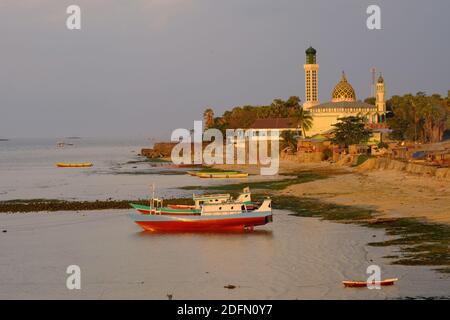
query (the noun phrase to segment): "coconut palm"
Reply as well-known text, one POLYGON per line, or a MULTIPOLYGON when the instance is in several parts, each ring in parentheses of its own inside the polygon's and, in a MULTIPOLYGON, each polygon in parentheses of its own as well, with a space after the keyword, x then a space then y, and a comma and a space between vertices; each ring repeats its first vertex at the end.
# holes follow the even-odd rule
POLYGON ((210 128, 214 123, 214 113, 213 109, 209 108, 208 108, 204 111, 203 116, 205 128, 206 129, 210 128))
POLYGON ((282 140, 281 141, 281 146, 283 150, 285 149, 289 149, 293 152, 295 153, 297 150, 297 138, 294 132, 292 131, 283 131, 280 136, 281 136, 282 140))
POLYGON ((294 122, 295 125, 302 130, 302 134, 303 138, 306 138, 306 131, 310 130, 312 128, 313 124, 313 118, 309 111, 305 110, 304 108, 300 107, 301 108, 297 108, 293 114, 292 118, 294 122))

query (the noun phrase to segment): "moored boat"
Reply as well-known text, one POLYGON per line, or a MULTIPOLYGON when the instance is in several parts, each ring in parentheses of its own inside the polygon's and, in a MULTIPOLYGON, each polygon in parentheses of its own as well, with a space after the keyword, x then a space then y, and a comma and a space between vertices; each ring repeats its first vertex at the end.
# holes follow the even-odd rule
POLYGON ((169 206, 165 207, 163 207, 155 205, 149 206, 137 204, 129 204, 140 213, 146 215, 175 215, 181 216, 192 215, 196 215, 200 214, 201 210, 200 209, 190 208, 174 208, 169 206))
POLYGON ((236 171, 187 171, 187 175, 188 174, 192 176, 202 176, 219 175, 231 175, 240 174, 240 172, 236 171))
POLYGON ((129 215, 137 224, 147 231, 207 231, 230 230, 243 230, 248 229, 253 230, 254 227, 264 225, 272 221, 271 199, 265 199, 260 207, 253 211, 248 211, 244 203, 234 202, 228 202, 216 204, 203 204, 199 215, 190 215, 181 217, 176 215, 142 214, 134 213, 129 215))
MULTIPOLYGON (((173 215, 200 215, 202 205, 207 204, 213 204, 224 203, 232 200, 231 194, 215 194, 195 195, 194 193, 193 197, 194 205, 183 205, 169 204, 164 207, 162 199, 151 199, 149 205, 150 206, 139 204, 130 204, 134 209, 143 214, 173 215)), ((253 210, 255 206, 251 199, 251 195, 250 188, 243 188, 243 192, 239 194, 235 201, 241 203, 245 204, 247 210, 253 210)))
POLYGON ((91 167, 94 165, 91 163, 56 163, 56 166, 59 167, 91 167))
POLYGON ((398 280, 397 278, 393 278, 391 279, 387 279, 380 281, 376 282, 358 281, 352 281, 346 280, 348 281, 342 281, 343 285, 346 287, 359 287, 378 286, 390 286, 395 284, 398 280))
POLYGON ((197 174, 197 177, 204 178, 220 179, 235 178, 244 178, 248 177, 249 174, 247 173, 230 173, 217 172, 213 173, 201 173, 197 174))

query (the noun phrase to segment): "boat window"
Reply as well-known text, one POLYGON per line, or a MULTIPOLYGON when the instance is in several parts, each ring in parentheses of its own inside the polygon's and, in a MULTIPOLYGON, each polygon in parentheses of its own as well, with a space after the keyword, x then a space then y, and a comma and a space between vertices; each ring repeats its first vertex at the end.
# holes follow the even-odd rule
POLYGON ((245 198, 248 198, 248 195, 245 195, 245 198))
POLYGON ((269 204, 268 207, 271 208, 271 204, 269 204))
POLYGON ((231 209, 232 210, 235 208, 232 206, 231 209))
POLYGON ((242 205, 241 208, 242 211, 245 211, 246 210, 245 205, 242 205))
POLYGON ((219 207, 219 210, 222 210, 222 207, 219 207))

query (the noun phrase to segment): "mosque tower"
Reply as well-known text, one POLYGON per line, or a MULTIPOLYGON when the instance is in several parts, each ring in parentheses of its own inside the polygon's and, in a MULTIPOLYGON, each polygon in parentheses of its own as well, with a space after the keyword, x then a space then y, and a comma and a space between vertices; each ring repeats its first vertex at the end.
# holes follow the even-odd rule
POLYGON ((378 122, 384 122, 386 113, 385 91, 385 85, 384 80, 381 74, 380 75, 377 81, 376 88, 376 103, 378 118, 378 122))
POLYGON ((306 51, 306 63, 304 64, 305 76, 305 102, 303 107, 307 110, 316 105, 320 104, 318 97, 318 74, 319 66, 316 62, 316 50, 310 46, 306 51))

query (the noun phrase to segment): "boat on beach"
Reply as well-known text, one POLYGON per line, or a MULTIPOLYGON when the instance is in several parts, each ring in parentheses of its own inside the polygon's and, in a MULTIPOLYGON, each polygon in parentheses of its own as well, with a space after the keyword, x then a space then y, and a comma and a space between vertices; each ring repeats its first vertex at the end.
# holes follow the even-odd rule
MULTIPOLYGON (((193 198, 194 205, 185 205, 169 204, 165 206, 163 204, 163 199, 158 199, 153 197, 150 201, 149 205, 135 204, 129 204, 141 214, 172 215, 178 215, 182 216, 191 215, 199 215, 201 212, 202 205, 207 204, 213 204, 224 203, 232 200, 231 194, 215 194, 195 195, 194 193, 193 198)), ((250 188, 243 188, 243 190, 236 199, 235 202, 243 203, 246 207, 248 211, 255 209, 255 204, 252 202, 250 188)))
POLYGON ((343 285, 346 287, 359 287, 378 286, 390 286, 396 284, 394 283, 398 281, 398 278, 394 278, 390 279, 386 279, 378 282, 356 281, 349 281, 351 280, 342 281, 343 285))
POLYGON ((70 167, 91 167, 94 165, 91 163, 56 163, 56 166, 59 167, 65 167, 63 168, 70 167))
POLYGON ((165 232, 172 231, 212 231, 235 230, 253 230, 254 227, 264 225, 272 221, 272 216, 271 199, 267 198, 256 210, 251 211, 247 210, 246 205, 241 202, 229 201, 222 203, 203 203, 199 214, 183 216, 175 215, 149 214, 136 213, 128 214, 137 224, 147 231, 161 231, 165 232))
POLYGON ((203 178, 219 179, 238 178, 244 178, 248 177, 249 174, 247 173, 226 173, 219 172, 215 173, 203 173, 197 174, 198 177, 203 178))
POLYGON ((187 175, 188 174, 192 176, 210 175, 226 174, 227 175, 239 174, 241 172, 235 171, 187 171, 187 175))

